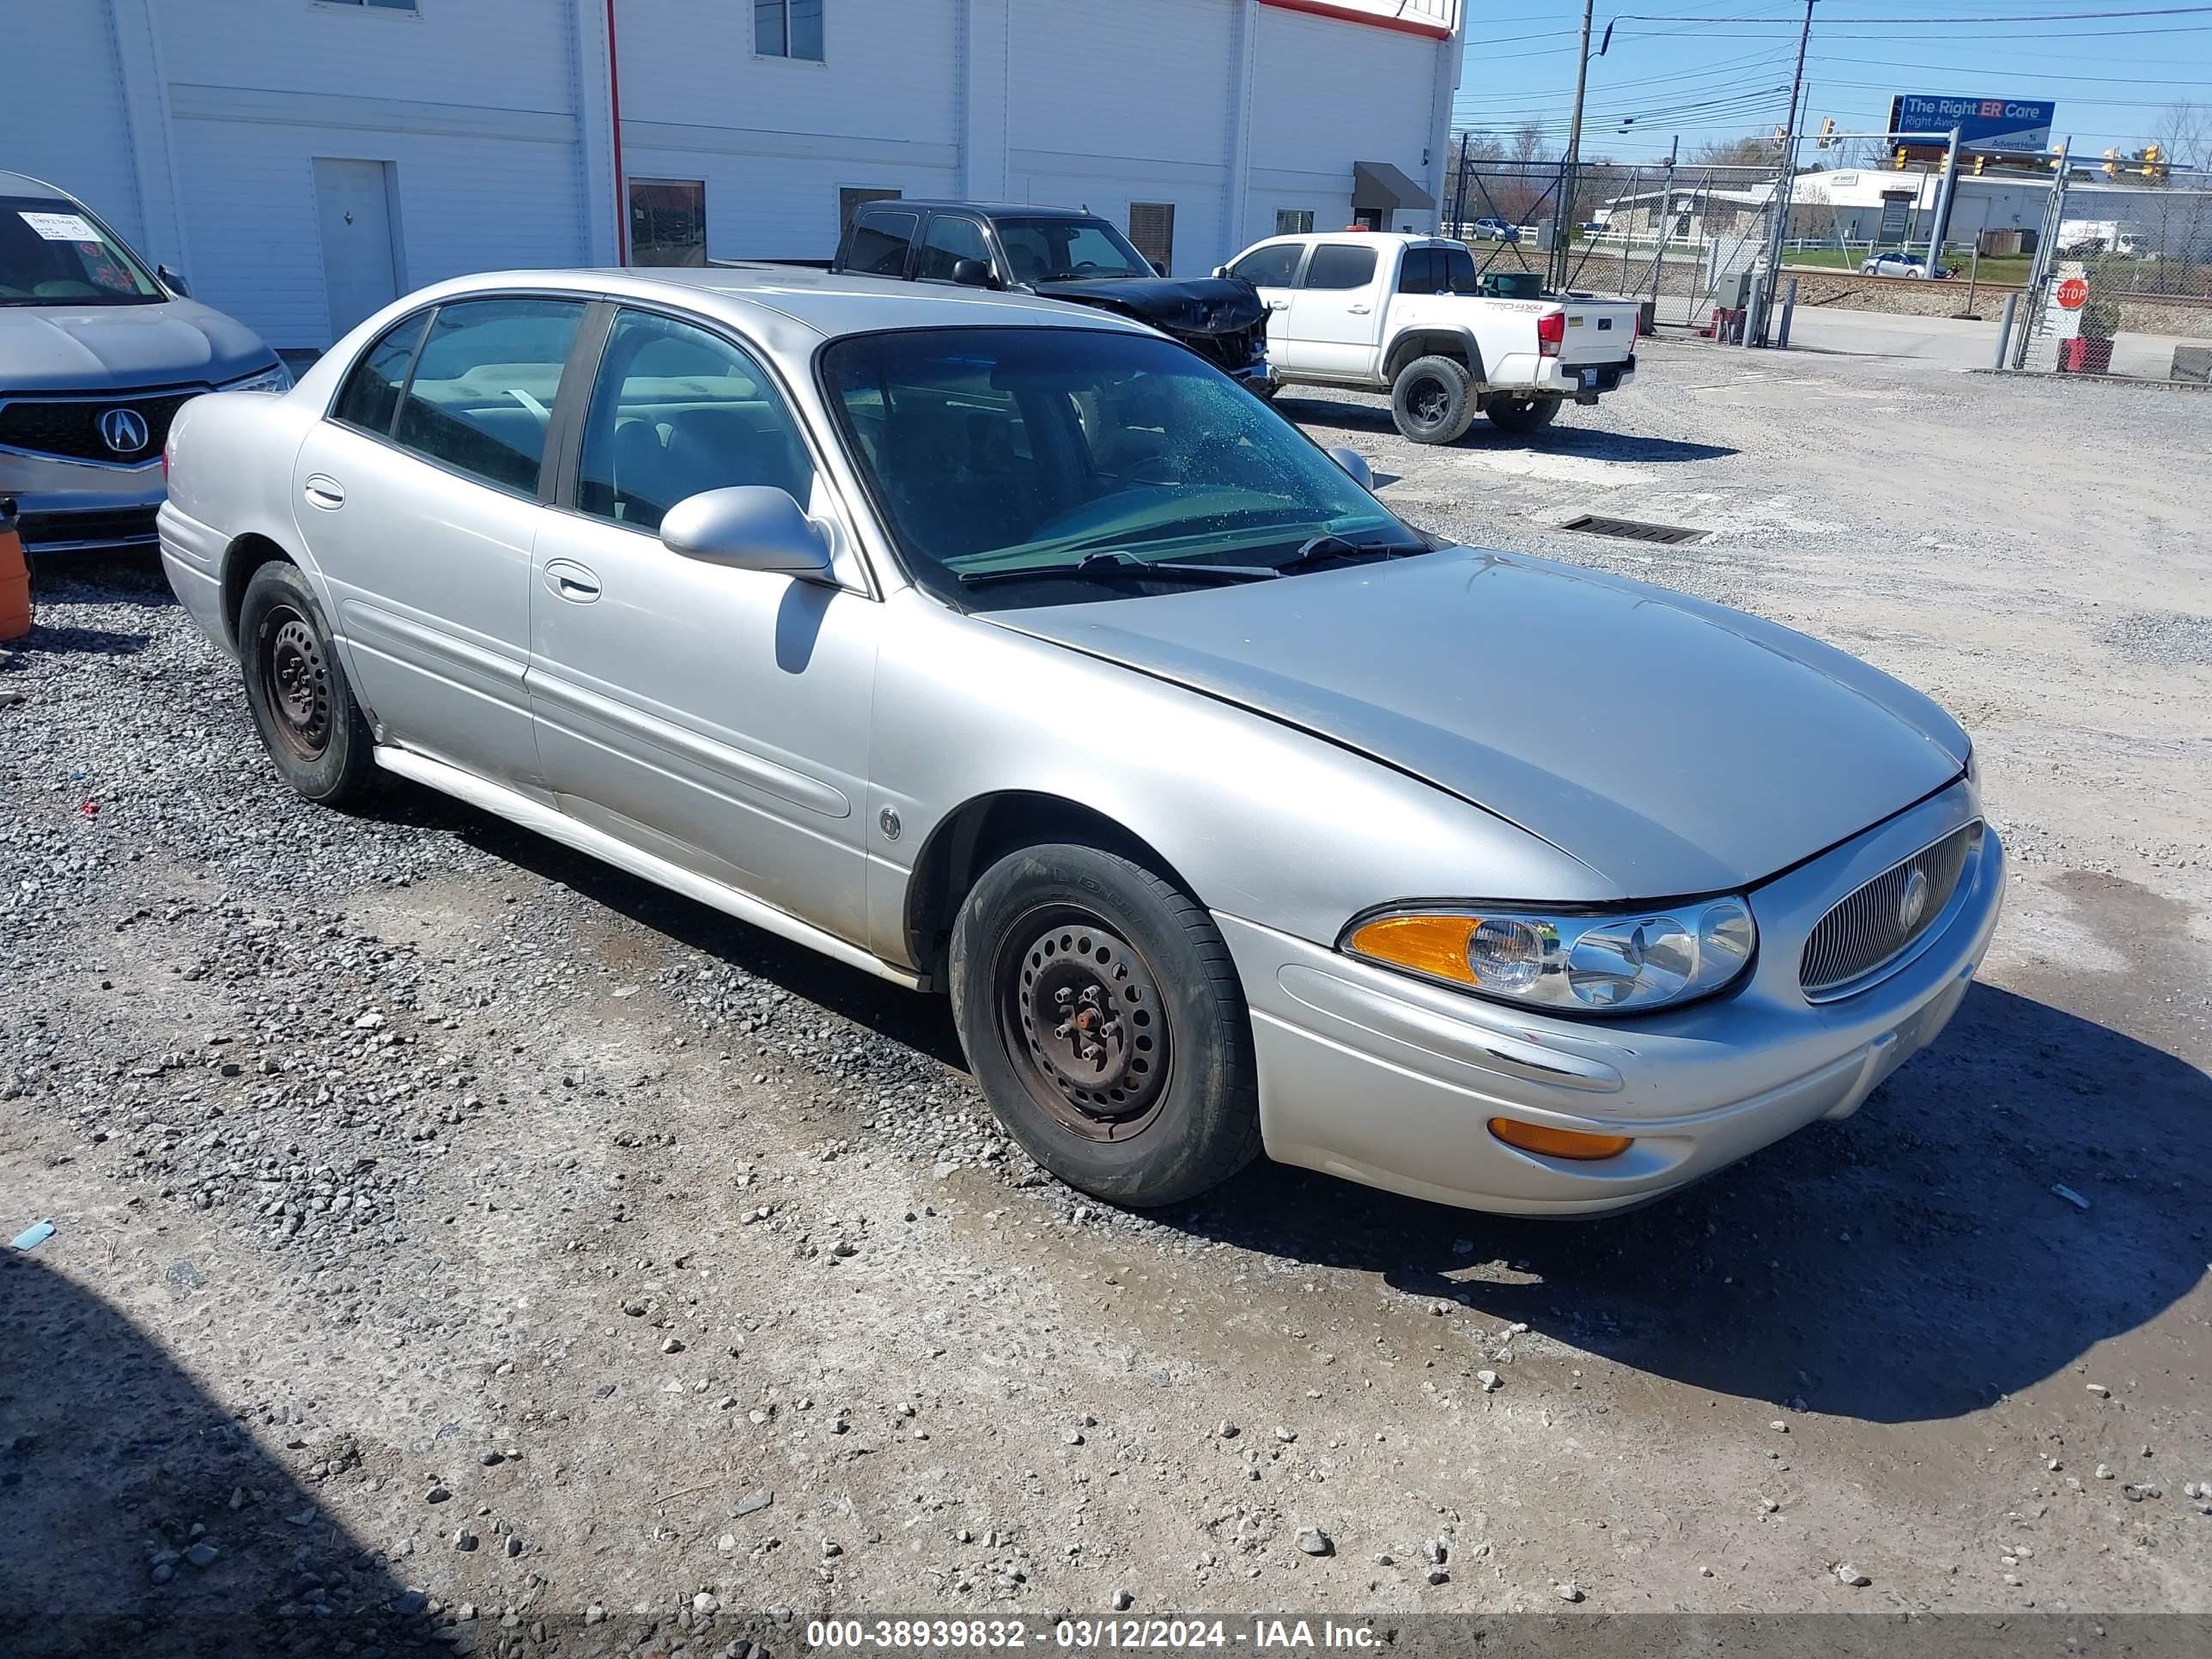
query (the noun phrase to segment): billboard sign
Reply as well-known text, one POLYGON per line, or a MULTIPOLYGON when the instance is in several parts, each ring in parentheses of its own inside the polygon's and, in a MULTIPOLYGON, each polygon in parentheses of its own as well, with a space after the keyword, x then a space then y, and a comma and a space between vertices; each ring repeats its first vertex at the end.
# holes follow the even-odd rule
POLYGON ((1960 131, 1962 148, 1970 150, 2000 151, 2033 151, 2048 149, 2056 103, 2047 100, 1944 97, 1904 94, 1893 98, 1890 132, 1945 133, 1955 125, 1960 131))

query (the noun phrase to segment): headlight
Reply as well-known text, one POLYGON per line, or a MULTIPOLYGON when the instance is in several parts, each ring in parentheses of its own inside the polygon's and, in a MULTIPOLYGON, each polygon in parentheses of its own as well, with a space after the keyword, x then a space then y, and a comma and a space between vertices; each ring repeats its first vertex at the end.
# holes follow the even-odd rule
POLYGON ((1508 908, 1396 909, 1371 915, 1347 927, 1339 947, 1354 957, 1504 1001, 1572 1015, 1628 1013, 1675 1005, 1721 990, 1741 975, 1755 952, 1757 928, 1744 901, 1730 896, 1636 912, 1585 914, 1508 908))
POLYGON ((243 379, 224 385, 220 390, 235 392, 282 392, 289 390, 294 383, 290 371, 280 362, 273 367, 243 379))

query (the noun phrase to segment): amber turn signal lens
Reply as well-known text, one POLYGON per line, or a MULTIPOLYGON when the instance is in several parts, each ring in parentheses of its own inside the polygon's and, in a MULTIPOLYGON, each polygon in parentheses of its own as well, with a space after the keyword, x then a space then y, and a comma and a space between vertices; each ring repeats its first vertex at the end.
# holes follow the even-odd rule
POLYGON ((1522 1150, 1550 1157, 1578 1161, 1595 1161, 1616 1157, 1633 1145, 1633 1138, 1598 1134, 1530 1124, 1495 1116, 1488 1121, 1489 1131, 1499 1140, 1522 1150))
POLYGON ((1477 922, 1470 917, 1431 915, 1383 916, 1360 926, 1346 943, 1355 954, 1466 985, 1477 982, 1468 958, 1468 941, 1477 922))

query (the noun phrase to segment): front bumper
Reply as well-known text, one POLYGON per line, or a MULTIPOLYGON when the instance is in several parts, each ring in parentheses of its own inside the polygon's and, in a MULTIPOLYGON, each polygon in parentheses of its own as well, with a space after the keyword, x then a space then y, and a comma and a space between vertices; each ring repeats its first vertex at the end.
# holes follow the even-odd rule
POLYGON ((106 464, 0 447, 0 496, 15 496, 21 519, 21 535, 27 552, 35 555, 151 546, 156 542, 155 514, 165 496, 165 478, 158 455, 137 465, 106 464))
POLYGON ((1747 978, 1728 994, 1672 1014, 1614 1021, 1565 1020, 1430 986, 1232 916, 1216 915, 1239 968, 1253 1018, 1264 1142, 1271 1158, 1413 1196, 1500 1213, 1565 1216, 1628 1209, 1692 1182, 1817 1120, 1848 1115, 1905 1060, 1933 1040, 1956 1010, 1986 950, 2002 901, 2003 851, 1990 830, 1948 905, 1899 969, 1856 995, 1814 1006, 1796 983, 1800 951, 1814 924, 1848 892, 1978 815, 1972 790, 1963 783, 1748 895, 1760 932, 1759 954, 1747 978), (1519 1151, 1491 1135, 1486 1121, 1500 1115, 1547 1127, 1634 1138, 1628 1151, 1604 1162, 1577 1163, 1519 1151))

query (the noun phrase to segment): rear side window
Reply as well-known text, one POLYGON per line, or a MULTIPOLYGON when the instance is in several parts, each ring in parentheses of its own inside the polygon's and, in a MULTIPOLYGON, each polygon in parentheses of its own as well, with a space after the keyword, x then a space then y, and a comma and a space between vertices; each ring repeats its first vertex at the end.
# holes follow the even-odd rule
POLYGON ((427 311, 401 322, 390 330, 363 356, 348 378, 331 411, 334 419, 384 436, 389 434, 410 366, 430 320, 427 311))
POLYGON ((1443 286, 1454 294, 1468 295, 1476 291, 1477 275, 1473 258, 1469 251, 1462 247, 1453 246, 1442 251, 1443 286))
POLYGON ((991 253, 979 223, 963 217, 936 214, 932 219, 916 261, 915 276, 923 281, 951 282, 954 264, 961 259, 973 259, 988 265, 991 253))
POLYGON ((1436 292, 1443 286, 1440 251, 1426 248, 1407 248, 1403 257, 1397 287, 1397 292, 1410 294, 1429 294, 1436 292))
POLYGON ((486 482, 525 493, 536 493, 547 433, 564 365, 584 313, 583 301, 501 298, 452 303, 436 311, 401 404, 394 437, 402 446, 486 482))
POLYGON ((856 273, 898 276, 903 274, 907 251, 919 224, 919 215, 908 212, 872 214, 854 224, 845 267, 856 273))
POLYGON ((1304 246, 1294 242, 1268 246, 1254 250, 1231 267, 1231 274, 1258 287, 1290 287, 1296 275, 1299 259, 1304 246))
POLYGON ((1373 246, 1346 244, 1322 244, 1315 247, 1300 287, 1308 289, 1342 290, 1363 287, 1373 279, 1377 258, 1373 246))

